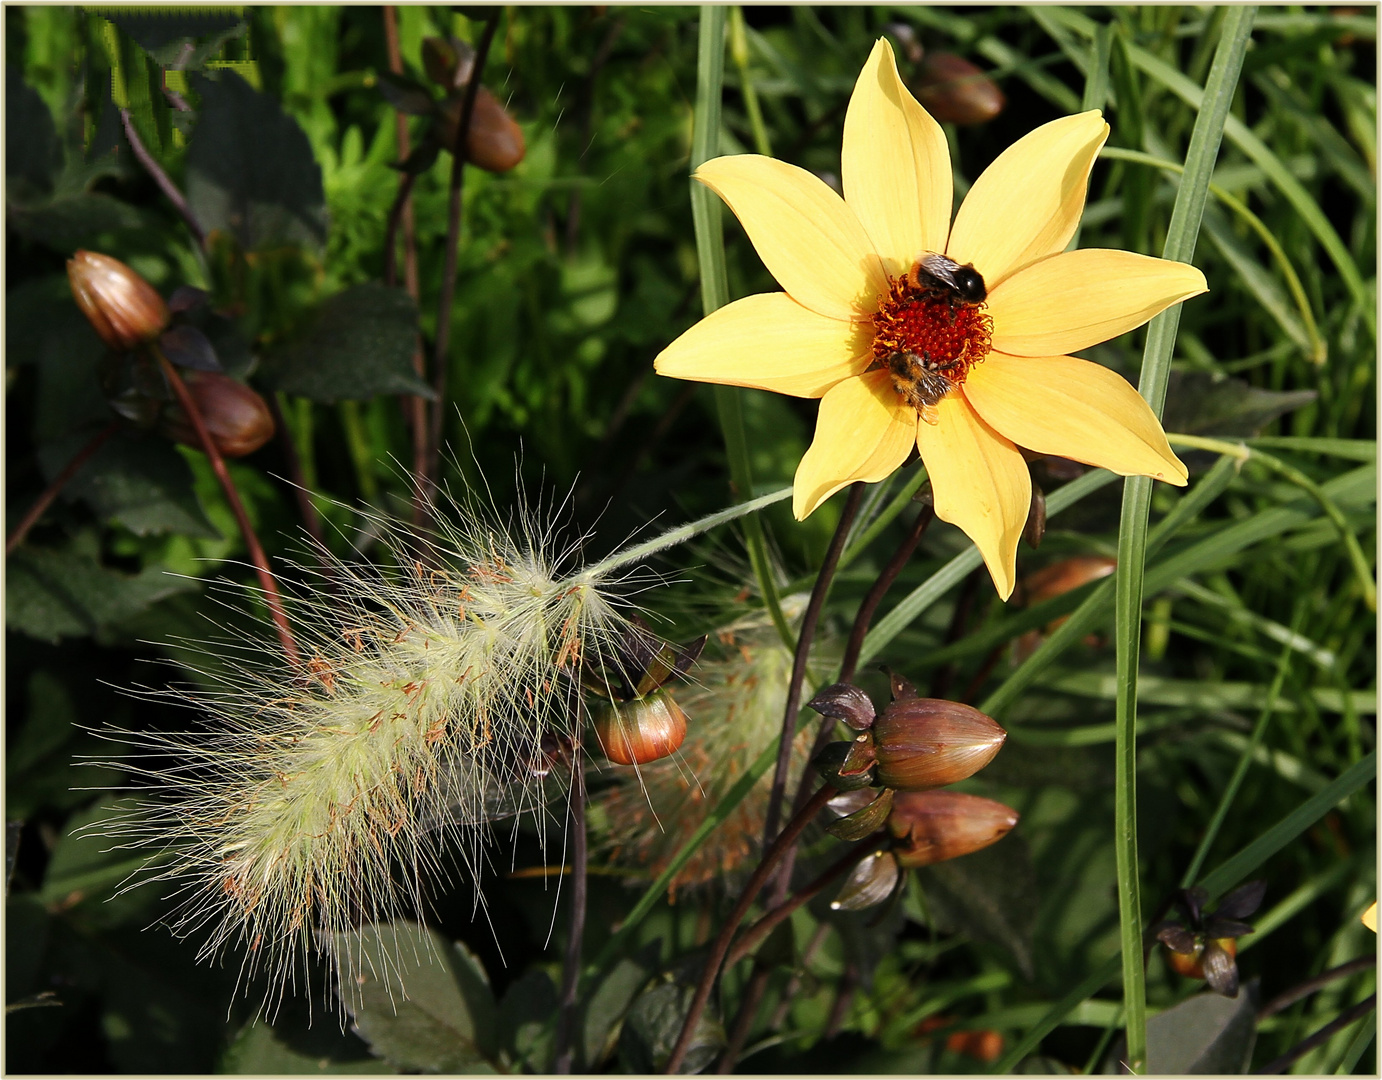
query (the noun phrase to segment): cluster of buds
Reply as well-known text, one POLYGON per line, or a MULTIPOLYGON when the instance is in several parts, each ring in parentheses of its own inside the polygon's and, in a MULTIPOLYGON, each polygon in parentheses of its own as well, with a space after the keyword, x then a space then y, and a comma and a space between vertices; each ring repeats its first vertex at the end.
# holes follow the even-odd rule
MULTIPOLYGON (((429 79, 444 92, 438 101, 425 83, 392 72, 380 76, 379 87, 388 102, 401 112, 428 117, 431 122, 422 141, 400 168, 414 175, 430 168, 441 151, 456 148, 468 83, 474 68, 474 49, 457 38, 425 38, 422 44, 423 65, 429 79)), ((482 84, 476 90, 466 142, 466 160, 482 169, 498 174, 516 168, 527 152, 521 128, 495 96, 482 84)))
POLYGON ((601 699, 593 710, 593 728, 606 757, 616 765, 641 765, 672 755, 683 743, 687 730, 687 718, 664 685, 673 675, 684 675, 698 658, 708 638, 704 636, 679 649, 655 636, 640 620, 633 619, 616 650, 616 656, 598 657, 593 665, 588 665, 582 679, 585 687, 601 699))
POLYGON ((201 443, 191 419, 185 414, 156 359, 160 355, 184 371, 183 379, 217 449, 225 457, 241 457, 259 448, 271 438, 276 427, 266 402, 255 390, 226 374, 208 337, 187 319, 206 302, 205 292, 191 287, 178 288, 167 303, 145 279, 125 263, 106 255, 80 250, 67 263, 68 276, 76 303, 109 350, 102 364, 101 381, 108 402, 115 412, 138 427, 153 429, 173 440, 200 449, 201 443))
POLYGON ((892 700, 879 714, 863 690, 842 682, 823 689, 808 706, 860 732, 853 740, 828 744, 814 762, 825 781, 842 792, 827 804, 838 817, 826 830, 843 840, 858 841, 885 827, 891 842, 858 863, 832 906, 837 909, 856 909, 879 903, 892 893, 903 869, 923 866, 968 854, 997 842, 1017 824, 1018 813, 994 800, 938 789, 971 777, 990 762, 1006 740, 1006 732, 988 716, 962 703, 920 697, 906 678, 891 675, 892 700))
POLYGON ((1155 937, 1167 948, 1167 960, 1173 970, 1185 977, 1204 980, 1214 991, 1231 998, 1237 996, 1239 981, 1236 959, 1236 938, 1255 932, 1254 928, 1243 920, 1257 910, 1265 894, 1266 882, 1259 880, 1241 886, 1225 895, 1212 913, 1203 910, 1209 896, 1203 888, 1197 887, 1181 891, 1176 901, 1184 916, 1183 920, 1167 920, 1155 926, 1155 937))

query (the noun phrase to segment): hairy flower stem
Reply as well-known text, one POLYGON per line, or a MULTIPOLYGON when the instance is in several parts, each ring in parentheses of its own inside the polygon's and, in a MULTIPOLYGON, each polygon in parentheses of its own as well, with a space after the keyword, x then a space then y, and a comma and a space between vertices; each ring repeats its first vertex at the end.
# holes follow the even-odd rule
POLYGON ((796 728, 796 719, 801 707, 801 693, 811 646, 821 611, 847 536, 863 496, 865 485, 861 482, 852 483, 835 532, 818 573, 801 625, 787 695, 777 762, 766 810, 763 845, 766 849, 777 832, 796 728))
POLYGON ((177 398, 182 409, 192 423, 204 452, 235 516, 254 566, 286 657, 295 668, 300 665, 300 656, 284 610, 278 586, 271 572, 266 555, 223 459, 208 430, 199 407, 174 367, 155 346, 154 351, 162 371, 177 398))
POLYGON ((572 751, 573 759, 571 809, 573 844, 571 882, 572 890, 569 935, 564 961, 558 1023, 555 1040, 553 1069, 555 1073, 565 1075, 571 1073, 582 950, 587 904, 588 865, 586 826, 586 794, 581 746, 578 741, 572 751))
POLYGON ((878 605, 911 557, 934 516, 933 506, 925 505, 919 512, 909 533, 882 571, 859 607, 846 647, 838 682, 851 682, 855 674, 864 639, 878 605))
POLYGON ((206 250, 206 233, 183 195, 143 144, 132 121, 130 111, 122 107, 119 111, 121 122, 132 152, 183 220, 200 248, 206 250))
POLYGON ((100 431, 75 455, 43 492, 8 537, 5 552, 7 557, 23 542, 28 533, 55 499, 62 489, 91 457, 120 429, 119 421, 112 421, 108 426, 100 431))
POLYGON ((669 1075, 678 1073, 690 1046, 692 1036, 706 1005, 737 928, 785 852, 792 848, 800 834, 839 791, 830 784, 824 784, 785 828, 765 854, 749 880, 711 948, 680 1034, 663 1071, 669 1075))
MULTIPOLYGON (((488 19, 476 48, 473 66, 462 103, 455 143, 452 147, 452 169, 449 192, 446 258, 439 300, 433 363, 433 386, 435 397, 430 408, 427 452, 424 470, 419 478, 417 502, 426 498, 438 478, 447 379, 450 327, 458 264, 464 170, 466 165, 468 141, 474 109, 488 53, 503 9, 495 9, 488 19)), ((415 515, 420 516, 425 512, 415 508, 415 515)))

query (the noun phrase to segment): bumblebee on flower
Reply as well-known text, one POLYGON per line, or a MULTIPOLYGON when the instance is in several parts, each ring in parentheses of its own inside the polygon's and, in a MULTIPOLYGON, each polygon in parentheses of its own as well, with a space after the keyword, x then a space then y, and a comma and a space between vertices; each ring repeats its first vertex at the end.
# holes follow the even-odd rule
POLYGON ((746 386, 821 400, 815 436, 795 475, 793 511, 802 520, 839 489, 855 481, 878 482, 900 466, 916 446, 931 480, 937 516, 958 526, 973 539, 1005 600, 1014 587, 1016 547, 1030 504, 1030 477, 1020 449, 1066 457, 1126 475, 1148 475, 1184 486, 1188 476, 1149 406, 1120 375, 1069 354, 1132 330, 1173 304, 1207 290, 1203 274, 1191 265, 1101 248, 1065 251, 1082 215, 1089 172, 1110 130, 1097 110, 1044 124, 1005 150, 977 180, 951 223, 952 176, 945 134, 903 86, 888 42, 879 40, 859 77, 846 114, 842 154, 843 199, 810 172, 757 154, 720 157, 700 165, 694 177, 719 194, 739 218, 759 255, 786 292, 745 297, 713 313, 675 340, 654 362, 657 372, 673 377, 746 386))

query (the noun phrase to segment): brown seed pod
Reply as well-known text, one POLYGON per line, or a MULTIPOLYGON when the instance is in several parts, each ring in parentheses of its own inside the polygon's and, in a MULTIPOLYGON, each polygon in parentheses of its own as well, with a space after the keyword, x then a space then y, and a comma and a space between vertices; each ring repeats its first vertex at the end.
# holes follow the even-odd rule
MULTIPOLYGON (((225 374, 205 371, 183 371, 182 377, 203 418, 209 433, 218 451, 225 457, 242 457, 260 448, 274 435, 275 423, 266 402, 255 390, 225 374)), ((194 426, 178 404, 172 403, 164 407, 158 426, 164 435, 185 445, 201 449, 201 441, 194 426)))
POLYGON ((78 306, 107 346, 118 351, 127 351, 158 336, 170 321, 169 309, 160 295, 144 278, 124 263, 106 255, 79 249, 67 263, 69 281, 78 306))
MULTIPOLYGON (((521 129, 494 95, 482 85, 477 92, 467 140, 467 160, 480 168, 496 173, 508 172, 522 161, 526 153, 525 140, 521 129)), ((442 105, 444 119, 442 134, 445 148, 455 147, 464 95, 459 92, 442 105)))
POLYGON ((687 717, 673 699, 664 691, 642 699, 626 702, 603 702, 598 706, 594 721, 595 732, 602 748, 611 762, 621 765, 645 764, 670 755, 682 745, 687 731, 687 717))
POLYGON ((872 727, 878 784, 902 791, 917 791, 949 785, 972 776, 991 761, 1006 740, 1006 732, 989 717, 970 706, 945 700, 924 698, 901 698, 889 704, 872 727))
POLYGON ((994 81, 981 69, 969 61, 950 52, 927 53, 921 62, 913 85, 918 101, 938 120, 964 125, 984 123, 996 117, 1006 105, 1005 96, 994 81))
POLYGON ((928 865, 971 853, 991 845, 1008 833, 1019 821, 1018 812, 993 800, 955 792, 928 791, 924 792, 899 792, 895 796, 887 827, 897 841, 894 851, 900 865, 906 868, 928 865))

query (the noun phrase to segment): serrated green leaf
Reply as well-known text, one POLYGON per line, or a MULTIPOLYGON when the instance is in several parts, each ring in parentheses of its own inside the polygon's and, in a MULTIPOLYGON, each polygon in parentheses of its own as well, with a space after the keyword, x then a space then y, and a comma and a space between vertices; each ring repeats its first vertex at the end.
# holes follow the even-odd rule
POLYGON ((7 200, 28 201, 41 198, 52 190, 54 177, 61 165, 63 156, 52 115, 39 93, 26 84, 18 71, 12 67, 6 72, 5 141, 5 165, 7 185, 7 200))
POLYGON ((1034 978, 1032 939, 1037 910, 1035 876, 1025 843, 1020 836, 1010 836, 998 845, 961 857, 917 870, 928 903, 947 923, 975 938, 995 944, 1008 951, 1025 977, 1034 978))
POLYGON ((170 575, 157 568, 148 568, 136 575, 124 574, 101 565, 94 557, 70 551, 24 546, 15 551, 7 563, 6 618, 10 627, 41 640, 56 641, 64 637, 86 636, 114 627, 166 597, 197 588, 197 583, 170 575))
POLYGON ((266 357, 265 378, 281 391, 324 402, 367 399, 379 394, 415 394, 434 398, 431 388, 418 377, 411 363, 417 335, 417 311, 407 291, 373 282, 347 289, 322 303, 302 334, 266 357))
POLYGON ((245 251, 290 245, 320 248, 326 240, 326 212, 321 173, 306 135, 273 97, 256 91, 236 73, 225 71, 215 80, 194 73, 190 82, 202 99, 202 112, 187 151, 187 200, 205 230, 231 232, 245 251))
POLYGON ((509 1050, 518 1064, 527 1071, 538 1073, 545 1071, 551 1061, 554 1030, 550 1022, 558 1007, 557 989, 548 973, 538 968, 532 968, 511 984, 499 1004, 498 1020, 501 1045, 509 1050))
POLYGON ((403 920, 388 924, 371 924, 357 934, 338 934, 333 945, 339 955, 350 955, 355 986, 348 990, 345 1003, 354 1020, 356 1032, 370 1045, 372 1051, 399 1069, 435 1073, 494 1073, 491 1060, 497 1048, 497 1011, 489 981, 479 960, 461 942, 449 942, 435 931, 403 920))
POLYGON ((639 990, 646 984, 655 967, 660 950, 660 942, 652 942, 634 956, 621 958, 589 995, 582 1020, 582 1058, 588 1070, 596 1068, 613 1049, 617 1042, 620 1024, 639 990))
POLYGON ((217 1072, 227 1074, 258 1075, 366 1075, 391 1074, 395 1071, 385 1062, 376 1058, 355 1056, 344 1059, 340 1056, 349 1046, 348 1039, 359 1048, 360 1042, 349 1035, 338 1032, 332 1025, 319 1023, 313 1028, 296 1033, 293 1044, 284 1038, 277 1023, 273 1026, 257 1020, 242 1029, 222 1056, 217 1072))
POLYGON ((103 247, 108 234, 123 232, 151 233, 158 228, 158 221, 147 213, 125 202, 102 193, 82 193, 63 196, 12 212, 9 220, 14 230, 29 239, 64 253, 71 253, 81 248, 103 247))
MULTIPOLYGON (((162 437, 124 431, 108 441, 64 487, 63 498, 86 501, 103 520, 115 520, 140 536, 169 532, 210 539, 220 539, 220 534, 206 515, 195 492, 193 471, 172 443, 162 437)), ((78 432, 46 444, 39 449, 39 458, 46 478, 53 479, 89 439, 89 432, 78 432)))
MULTIPOLYGON (((661 982, 639 994, 629 1009, 619 1040, 620 1055, 629 1071, 636 1073, 657 1073, 663 1070, 680 1035, 694 992, 694 986, 675 982, 661 982)), ((723 1026, 713 1009, 708 1007, 701 1015, 680 1070, 682 1074, 694 1074, 706 1068, 722 1050, 726 1042, 723 1026)))

